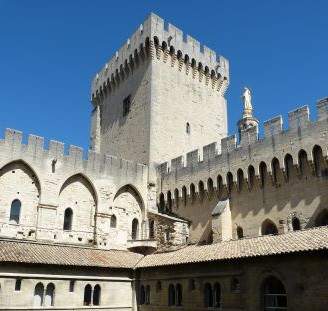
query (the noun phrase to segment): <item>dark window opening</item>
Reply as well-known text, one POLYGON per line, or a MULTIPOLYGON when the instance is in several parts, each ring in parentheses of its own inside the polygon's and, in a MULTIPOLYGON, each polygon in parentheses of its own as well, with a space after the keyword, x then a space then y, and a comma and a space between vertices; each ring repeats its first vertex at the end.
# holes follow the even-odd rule
POLYGON ((69 286, 69 292, 74 292, 75 282, 74 280, 71 280, 69 286))
POLYGON ((237 235, 238 239, 240 239, 244 237, 243 230, 243 228, 239 226, 237 228, 237 235))
POLYGON ((221 294, 221 285, 219 283, 215 283, 214 288, 214 307, 216 308, 220 308, 222 307, 221 294))
POLYGON ((173 285, 174 284, 170 284, 169 286, 168 293, 168 305, 170 306, 174 306, 175 304, 175 289, 173 285))
POLYGON ((112 215, 110 221, 110 228, 116 228, 117 226, 117 219, 115 215, 112 215))
POLYGON ((157 281, 156 287, 156 291, 159 292, 162 290, 162 285, 161 281, 157 281))
POLYGON ((192 291, 196 289, 196 283, 195 279, 190 279, 189 282, 189 291, 192 291))
POLYGON ((145 304, 145 289, 144 285, 141 285, 140 289, 139 298, 139 304, 141 305, 145 304))
POLYGON ((19 224, 20 218, 21 203, 20 200, 16 199, 13 202, 12 200, 10 214, 10 219, 8 220, 15 222, 13 223, 19 224))
POLYGON ((301 230, 301 226, 300 221, 297 217, 293 217, 292 222, 293 231, 301 230))
POLYGON ((22 280, 21 279, 17 279, 15 283, 15 291, 20 291, 21 290, 21 286, 22 280))
POLYGON ((231 291, 234 293, 239 293, 240 291, 240 284, 239 280, 235 277, 234 277, 231 282, 231 291))
POLYGON ((84 295, 84 300, 83 305, 85 306, 89 306, 91 305, 91 301, 92 289, 90 284, 89 284, 85 286, 84 295))
POLYGON ((261 293, 262 310, 266 311, 273 310, 288 310, 287 307, 287 294, 284 286, 280 280, 272 276, 266 279, 263 283, 261 293))
POLYGON ((130 95, 124 99, 123 102, 123 117, 127 116, 130 111, 131 105, 131 95, 130 95))
POLYGON ((205 308, 209 308, 213 307, 213 298, 212 285, 208 283, 206 283, 204 289, 204 306, 205 308))
POLYGON ((177 284, 176 287, 176 306, 181 306, 182 304, 182 286, 179 284, 177 284))
POLYGON ((278 231, 276 226, 272 221, 268 220, 266 220, 262 225, 262 235, 267 235, 278 234, 278 231))
POLYGON ((93 305, 95 306, 99 306, 100 304, 101 288, 99 284, 98 284, 94 287, 93 296, 93 305))
POLYGON ((132 235, 131 233, 132 240, 137 240, 139 235, 139 223, 137 219, 133 219, 132 224, 132 235))
POLYGON ((155 237, 155 225, 154 220, 149 220, 149 237, 150 239, 154 239, 155 237))
POLYGON ((65 211, 64 215, 64 219, 63 230, 72 230, 72 224, 73 216, 73 212, 71 208, 67 208, 65 211))
POLYGON ((148 284, 146 287, 145 300, 145 304, 149 305, 151 302, 151 294, 150 287, 148 284))
POLYGON ((186 124, 186 133, 189 134, 190 134, 190 125, 188 121, 186 124))

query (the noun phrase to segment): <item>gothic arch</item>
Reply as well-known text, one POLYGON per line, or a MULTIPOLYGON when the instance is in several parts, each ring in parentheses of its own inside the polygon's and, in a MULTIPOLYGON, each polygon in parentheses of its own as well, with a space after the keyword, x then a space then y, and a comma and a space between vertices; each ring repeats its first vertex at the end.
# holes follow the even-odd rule
POLYGON ((144 213, 145 209, 144 206, 145 206, 143 198, 141 194, 137 188, 131 184, 127 184, 125 185, 120 187, 116 192, 113 199, 114 202, 116 198, 123 193, 128 192, 135 197, 143 213, 144 213))

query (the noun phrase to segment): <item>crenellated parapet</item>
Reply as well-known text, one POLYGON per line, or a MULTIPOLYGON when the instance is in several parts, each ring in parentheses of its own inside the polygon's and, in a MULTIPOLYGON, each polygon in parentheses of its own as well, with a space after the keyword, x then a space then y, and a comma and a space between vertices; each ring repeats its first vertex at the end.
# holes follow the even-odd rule
MULTIPOLYGON (((61 170, 71 171, 70 170, 78 171, 87 175, 100 176, 100 175, 117 176, 128 176, 132 179, 142 179, 148 169, 146 165, 134 162, 106 154, 102 154, 88 149, 87 159, 83 155, 83 148, 72 145, 69 146, 69 150, 67 154, 64 151, 64 143, 53 140, 49 141, 49 149, 44 148, 45 141, 43 137, 29 134, 27 144, 22 144, 23 133, 19 131, 11 129, 6 129, 5 138, 0 140, 0 147, 1 153, 7 155, 7 158, 37 161, 42 166, 49 162, 51 167, 51 171, 56 171, 56 166, 60 166, 61 170)), ((3 161, 6 157, 2 156, 3 161)))
POLYGON ((168 23, 165 28, 163 19, 152 13, 147 18, 115 54, 110 59, 99 73, 95 77, 92 82, 92 94, 91 99, 95 103, 114 89, 142 63, 150 57, 152 59, 156 58, 161 60, 165 63, 171 64, 172 67, 178 65, 179 70, 191 75, 200 81, 212 86, 223 94, 227 88, 229 83, 229 64, 227 60, 206 46, 202 46, 197 40, 188 35, 184 38, 183 32, 176 27, 168 23))
MULTIPOLYGON (((306 159, 314 173, 317 168, 315 151, 321 150, 323 159, 327 159, 328 153, 328 97, 317 101, 317 120, 310 121, 309 106, 304 106, 289 112, 288 117, 289 128, 283 131, 283 120, 281 116, 273 118, 264 122, 264 138, 259 140, 258 128, 254 126, 242 131, 238 145, 236 135, 232 135, 222 139, 220 143, 222 152, 218 153, 218 142, 204 146, 202 152, 195 150, 158 166, 158 193, 170 191, 173 193, 174 189, 178 189, 181 195, 181 190, 185 185, 188 195, 190 195, 190 185, 194 184, 196 193, 199 193, 199 181, 203 182, 205 191, 208 186, 207 179, 212 179, 214 187, 218 188, 233 183, 238 190, 238 177, 240 173, 247 183, 249 182, 249 168, 253 166, 256 177, 260 180, 260 169, 261 163, 265 164, 268 175, 273 176, 273 159, 278 160, 279 166, 283 173, 286 173, 286 159, 292 159, 293 166, 301 170, 301 157, 305 155, 306 159)), ((323 166, 327 167, 326 160, 323 166)))

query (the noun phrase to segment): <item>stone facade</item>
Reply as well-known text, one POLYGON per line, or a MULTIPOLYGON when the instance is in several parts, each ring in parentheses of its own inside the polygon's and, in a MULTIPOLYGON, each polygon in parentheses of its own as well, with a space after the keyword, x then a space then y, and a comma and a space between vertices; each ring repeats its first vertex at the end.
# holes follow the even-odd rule
POLYGON ((165 310, 175 308, 193 310, 212 308, 232 310, 266 310, 265 305, 291 310, 323 310, 328 301, 324 281, 327 276, 325 257, 328 247, 325 237, 328 233, 310 228, 328 224, 327 165, 328 98, 317 102, 317 121, 310 121, 308 106, 289 112, 289 129, 283 131, 281 116, 264 122, 265 138, 259 139, 258 121, 250 112, 238 121, 239 143, 235 135, 227 136, 227 103, 224 95, 229 83, 229 62, 188 35, 184 41, 182 31, 170 24, 164 29, 164 20, 152 13, 92 81, 91 149, 84 160, 82 148, 70 146, 67 155, 61 142, 51 141, 47 150, 42 137, 29 135, 27 144, 22 143, 22 132, 7 128, 4 139, 0 139, 0 299, 0 310, 95 310, 165 310), (280 242, 284 251, 265 248, 263 241, 274 243, 277 234, 285 236, 280 242), (280 291, 271 298, 270 288, 263 285, 267 277, 280 291), (297 248, 296 234, 302 230, 307 231, 301 248, 297 248), (221 258, 205 258, 220 252, 214 247, 225 247, 221 258), (231 249, 236 250, 235 257, 226 256, 231 249), (198 258, 191 263, 187 260, 197 254, 198 258), (146 265, 147 261, 155 260, 156 265, 146 265), (268 235, 272 235, 272 239, 258 241, 268 235), (177 255, 181 262, 169 261, 177 255))

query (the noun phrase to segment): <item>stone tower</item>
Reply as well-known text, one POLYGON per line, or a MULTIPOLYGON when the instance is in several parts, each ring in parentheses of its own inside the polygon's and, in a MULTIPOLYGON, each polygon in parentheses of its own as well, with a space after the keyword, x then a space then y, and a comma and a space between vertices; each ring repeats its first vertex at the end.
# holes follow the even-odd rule
POLYGON ((149 182, 155 182, 156 166, 165 161, 205 145, 221 139, 227 135, 227 122, 226 101, 224 95, 229 83, 229 65, 227 60, 205 46, 201 47, 199 42, 189 36, 184 41, 182 31, 170 24, 165 29, 163 19, 152 13, 145 21, 108 62, 102 70, 97 74, 92 83, 92 103, 94 107, 92 114, 91 141, 92 149, 98 151, 149 165, 149 182))

